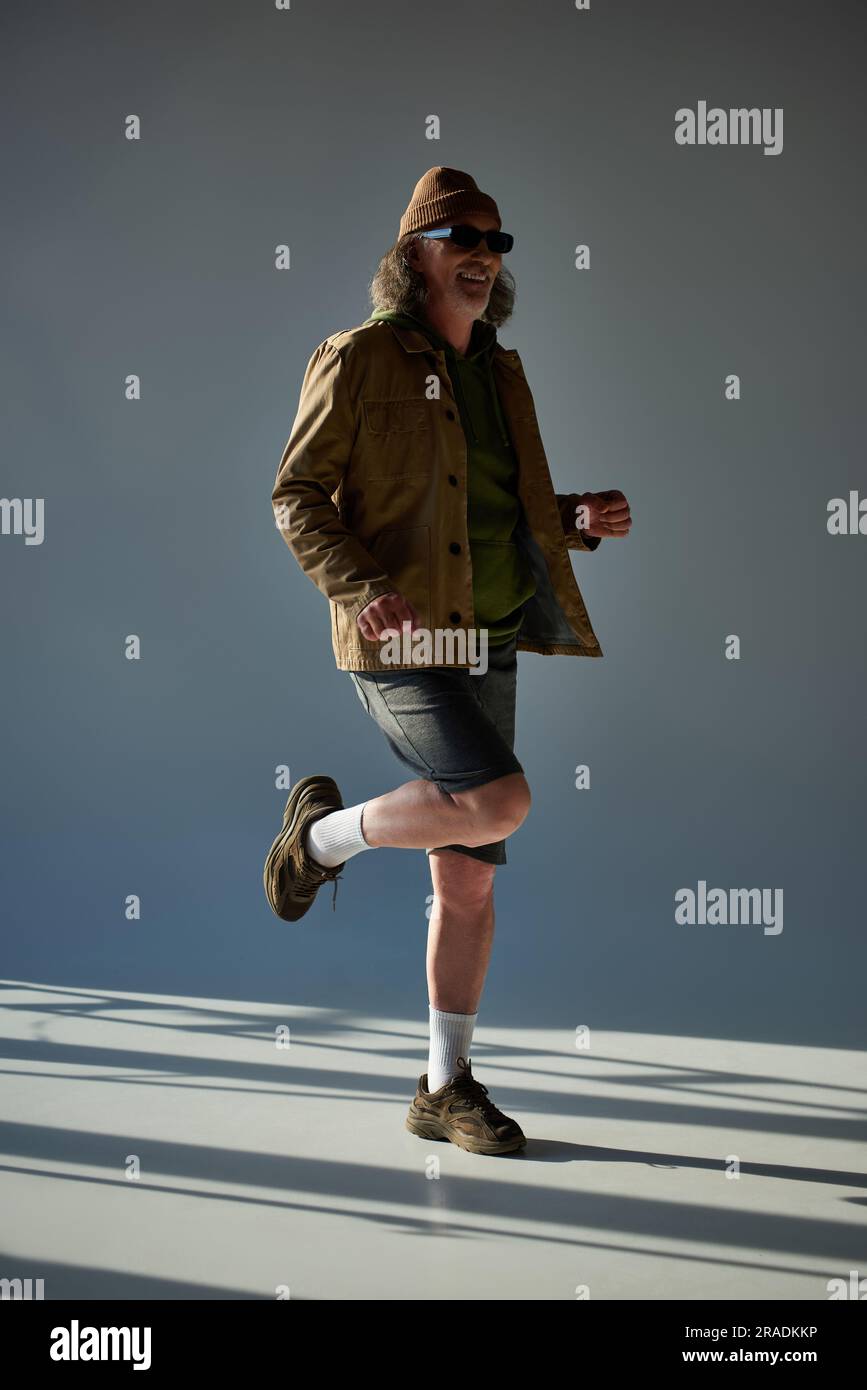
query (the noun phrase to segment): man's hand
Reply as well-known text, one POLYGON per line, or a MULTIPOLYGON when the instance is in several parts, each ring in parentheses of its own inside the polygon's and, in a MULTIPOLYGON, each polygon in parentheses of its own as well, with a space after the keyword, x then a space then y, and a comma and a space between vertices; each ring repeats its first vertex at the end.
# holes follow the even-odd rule
POLYGON ((393 635, 400 636, 403 622, 411 623, 410 633, 421 626, 419 616, 414 608, 406 598, 395 590, 379 596, 364 607, 356 618, 357 625, 363 637, 370 641, 393 635))
POLYGON ((623 493, 618 490, 609 490, 596 493, 590 492, 577 495, 578 503, 576 510, 576 526, 584 534, 593 537, 614 537, 627 535, 632 525, 629 505, 623 493))

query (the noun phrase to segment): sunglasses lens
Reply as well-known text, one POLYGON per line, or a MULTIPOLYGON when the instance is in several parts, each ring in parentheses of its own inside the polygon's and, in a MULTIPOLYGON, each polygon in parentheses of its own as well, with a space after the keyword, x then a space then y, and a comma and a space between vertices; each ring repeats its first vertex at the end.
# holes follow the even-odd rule
POLYGON ((483 233, 474 227, 466 225, 452 227, 451 238, 455 243, 463 248, 470 249, 476 248, 482 239, 483 233))
POLYGON ((496 254, 502 254, 511 250, 514 243, 514 236, 494 229, 486 233, 470 225, 458 225, 451 228, 450 239, 463 249, 475 249, 485 237, 489 249, 496 254))

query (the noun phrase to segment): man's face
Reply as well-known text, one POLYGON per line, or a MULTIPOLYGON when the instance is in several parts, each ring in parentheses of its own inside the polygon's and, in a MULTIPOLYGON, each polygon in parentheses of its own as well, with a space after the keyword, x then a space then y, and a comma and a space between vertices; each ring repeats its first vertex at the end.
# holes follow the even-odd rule
MULTIPOLYGON (((431 305, 442 305, 466 318, 475 319, 484 314, 494 280, 501 267, 502 255, 491 253, 484 238, 473 251, 459 247, 448 238, 422 238, 410 246, 408 254, 411 265, 424 275, 431 305)), ((470 214, 454 219, 463 225, 471 225, 482 230, 497 229, 498 222, 492 216, 470 214)), ((443 227, 453 225, 453 219, 442 219, 437 225, 443 227)))

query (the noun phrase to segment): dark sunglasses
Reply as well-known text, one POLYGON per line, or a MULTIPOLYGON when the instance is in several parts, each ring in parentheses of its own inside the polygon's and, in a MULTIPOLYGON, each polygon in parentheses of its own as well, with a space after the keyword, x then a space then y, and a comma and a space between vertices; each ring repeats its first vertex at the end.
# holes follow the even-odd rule
POLYGON ((483 231, 471 225, 458 225, 450 227, 421 232, 420 235, 428 238, 439 239, 447 238, 463 249, 475 249, 484 237, 490 252, 497 254, 504 254, 510 251, 514 244, 514 237, 510 234, 497 230, 483 231))

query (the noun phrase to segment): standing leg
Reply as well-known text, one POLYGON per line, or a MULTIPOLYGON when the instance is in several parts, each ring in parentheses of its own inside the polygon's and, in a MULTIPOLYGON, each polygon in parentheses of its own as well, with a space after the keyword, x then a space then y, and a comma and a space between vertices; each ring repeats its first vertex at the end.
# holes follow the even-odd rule
POLYGON ((496 866, 443 847, 429 852, 434 898, 429 925, 426 963, 430 1011, 430 1040, 427 1090, 436 1091, 458 1074, 457 1058, 469 1058, 477 1013, 491 953, 495 925, 493 885, 496 866))
MULTIPOLYGON (((427 963, 431 1021, 431 1040, 428 1073, 420 1078, 405 1122, 407 1130, 426 1140, 447 1140, 470 1152, 489 1155, 513 1153, 526 1146, 526 1138, 519 1124, 495 1106, 486 1087, 472 1075, 470 1059, 472 1036, 489 960, 494 931, 493 882, 496 864, 445 846, 429 852, 436 897, 429 927, 427 963)), ((495 845, 488 853, 498 853, 495 845)))

